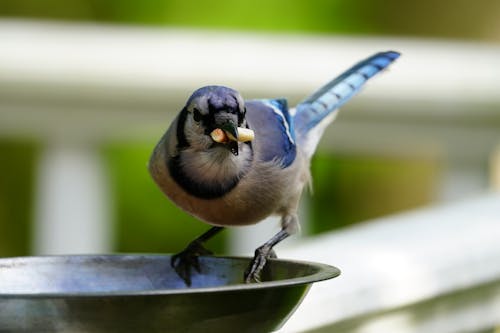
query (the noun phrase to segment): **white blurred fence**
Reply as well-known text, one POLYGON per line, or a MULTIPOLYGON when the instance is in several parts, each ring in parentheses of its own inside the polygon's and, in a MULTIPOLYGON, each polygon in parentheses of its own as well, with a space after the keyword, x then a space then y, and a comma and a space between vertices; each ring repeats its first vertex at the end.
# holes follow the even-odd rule
MULTIPOLYGON (((169 29, 154 29, 12 21, 0 21, 0 138, 36 138, 46 145, 39 167, 34 242, 37 253, 106 252, 111 248, 112 235, 106 174, 98 154, 98 147, 105 142, 159 137, 190 93, 200 85, 221 84, 235 87, 247 98, 286 96, 293 104, 355 62, 377 51, 391 49, 401 51, 403 55, 389 72, 374 79, 362 93, 345 107, 335 124, 328 129, 319 149, 343 152, 398 156, 430 156, 442 160, 445 167, 439 190, 439 202, 452 201, 485 192, 492 184, 498 186, 500 130, 500 47, 470 43, 382 38, 347 38, 238 34, 169 29), (65 237, 51 237, 63 227, 65 237), (63 208, 55 203, 68 202, 63 208)), ((480 212, 472 204, 422 213, 423 223, 416 222, 415 216, 396 218, 313 240, 295 251, 287 250, 285 255, 323 261, 321 255, 332 239, 332 254, 344 250, 347 245, 354 255, 342 253, 330 261, 344 269, 343 283, 327 282, 316 288, 331 296, 316 313, 318 326, 344 323, 348 328, 356 317, 366 325, 358 332, 372 332, 367 327, 377 327, 378 314, 381 310, 390 325, 409 321, 405 312, 397 312, 427 299, 482 285, 484 280, 471 278, 467 285, 452 284, 457 275, 486 268, 479 265, 463 267, 458 260, 445 270, 439 270, 450 254, 478 263, 467 243, 462 246, 446 238, 447 228, 457 232, 452 217, 469 231, 475 245, 486 232, 473 230, 474 220, 467 224, 464 218, 480 212), (362 257, 371 237, 389 235, 392 230, 400 230, 394 235, 402 247, 388 248, 373 262, 351 273, 357 262, 368 264, 369 257, 362 257), (387 278, 393 278, 401 267, 408 282, 387 287, 387 278), (430 251, 440 245, 440 240, 453 247, 453 253, 430 251), (361 285, 359 279, 348 280, 350 274, 366 274, 370 285, 361 285), (413 271, 411 260, 417 259, 419 265, 428 264, 429 272, 413 271), (398 292, 420 294, 421 298, 398 298, 398 292), (426 251, 429 238, 434 240, 426 251), (339 289, 349 287, 345 293, 339 289)), ((288 326, 299 331, 316 327, 307 323, 317 292, 312 294, 288 326)), ((500 217, 494 204, 498 197, 484 201, 491 218, 482 227, 498 231, 492 219, 500 217)), ((250 238, 248 230, 233 232, 235 253, 249 250, 242 240, 250 238)), ((498 256, 500 246, 489 242, 481 255, 498 256)), ((252 246, 261 241, 258 230, 250 228, 252 246)))
POLYGON ((303 303, 280 332, 300 332, 350 332, 365 333, 396 332, 427 333, 484 332, 500 324, 500 191, 470 200, 374 220, 346 230, 320 236, 280 250, 279 254, 285 257, 322 262, 336 265, 342 269, 341 276, 333 280, 315 284, 303 303))

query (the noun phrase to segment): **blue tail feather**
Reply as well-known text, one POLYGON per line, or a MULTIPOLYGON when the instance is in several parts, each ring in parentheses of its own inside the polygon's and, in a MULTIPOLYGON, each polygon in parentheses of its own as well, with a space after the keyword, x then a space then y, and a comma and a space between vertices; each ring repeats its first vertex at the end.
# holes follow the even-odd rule
POLYGON ((384 69, 399 57, 400 53, 392 51, 378 53, 358 63, 324 86, 297 105, 294 121, 296 132, 299 136, 304 135, 317 125, 326 117, 345 103, 358 92, 365 82, 376 74, 384 69))

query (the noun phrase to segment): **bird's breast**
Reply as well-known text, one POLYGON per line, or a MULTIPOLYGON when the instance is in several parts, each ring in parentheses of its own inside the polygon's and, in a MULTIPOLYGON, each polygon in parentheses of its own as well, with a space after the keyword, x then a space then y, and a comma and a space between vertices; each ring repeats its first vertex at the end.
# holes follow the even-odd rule
POLYGON ((294 181, 297 174, 293 167, 284 169, 272 162, 268 162, 252 167, 251 171, 239 180, 238 184, 230 191, 219 198, 209 199, 198 198, 186 192, 172 177, 166 167, 160 167, 157 171, 158 166, 151 168, 151 173, 161 189, 175 204, 190 214, 207 223, 219 226, 233 226, 254 224, 279 211, 290 202, 294 201, 291 197, 295 194, 300 194, 302 187, 300 180, 294 181))

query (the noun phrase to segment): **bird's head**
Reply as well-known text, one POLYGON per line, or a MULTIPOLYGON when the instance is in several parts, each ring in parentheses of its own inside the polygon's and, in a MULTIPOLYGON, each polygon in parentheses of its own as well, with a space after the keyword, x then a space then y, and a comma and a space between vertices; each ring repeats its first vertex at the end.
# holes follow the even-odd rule
POLYGON ((207 150, 214 147, 222 147, 226 148, 234 155, 238 155, 239 147, 239 142, 244 141, 240 137, 241 131, 245 129, 246 125, 246 111, 243 99, 238 92, 230 88, 222 86, 206 86, 195 91, 188 100, 184 109, 185 117, 183 132, 186 140, 190 147, 196 150, 207 150))

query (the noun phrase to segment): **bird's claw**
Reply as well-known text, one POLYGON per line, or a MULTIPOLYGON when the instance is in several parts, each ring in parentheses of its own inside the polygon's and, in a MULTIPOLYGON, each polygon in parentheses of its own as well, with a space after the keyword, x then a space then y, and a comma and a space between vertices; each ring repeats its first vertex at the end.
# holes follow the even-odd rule
POLYGON ((262 271, 265 266, 268 259, 271 258, 277 258, 276 254, 272 248, 266 246, 262 246, 255 250, 255 254, 253 259, 250 263, 244 275, 244 279, 245 283, 261 282, 261 275, 262 271))
POLYGON ((183 280, 187 286, 191 286, 191 266, 199 273, 201 272, 199 261, 199 255, 209 255, 213 254, 211 251, 203 247, 201 243, 197 241, 193 241, 182 251, 176 254, 171 257, 171 265, 177 273, 183 280))

